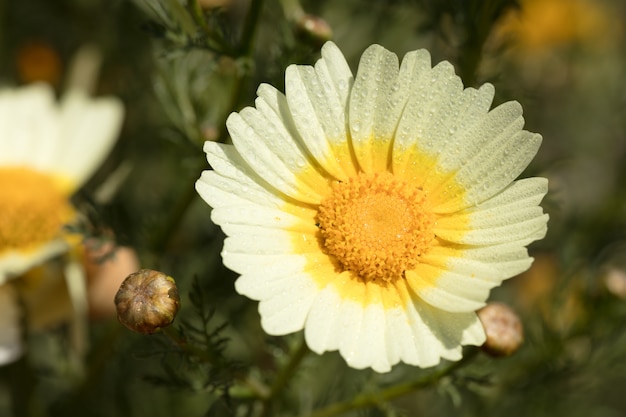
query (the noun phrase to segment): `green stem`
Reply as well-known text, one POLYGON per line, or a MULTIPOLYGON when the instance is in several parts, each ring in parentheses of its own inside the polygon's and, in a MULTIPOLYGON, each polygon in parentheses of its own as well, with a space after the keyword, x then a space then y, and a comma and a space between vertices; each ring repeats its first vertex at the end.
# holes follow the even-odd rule
POLYGON ((281 0, 281 4, 283 8, 284 13, 288 20, 292 21, 296 21, 304 15, 304 11, 301 5, 299 0, 281 0))
POLYGON ((292 354, 289 361, 277 377, 271 387, 270 397, 274 397, 281 392, 290 379, 292 378, 300 363, 309 351, 309 350, 304 340, 301 340, 299 345, 292 354))
POLYGON ((193 19, 208 36, 212 37, 213 33, 210 27, 208 26, 204 17, 202 9, 199 4, 198 0, 191 0, 189 4, 189 9, 193 19))
POLYGON ((499 16, 503 13, 508 4, 507 0, 492 0, 488 1, 480 0, 474 0, 464 3, 466 17, 465 21, 466 23, 465 32, 467 38, 459 52, 459 56, 458 61, 460 74, 465 86, 473 86, 476 82, 477 70, 482 60, 484 45, 499 16))
POLYGON ((206 161, 203 156, 198 158, 198 165, 190 176, 190 180, 177 201, 171 211, 163 227, 160 228, 153 240, 152 247, 153 251, 160 254, 167 248, 174 233, 178 228, 184 217, 188 208, 198 195, 193 185, 194 181, 200 176, 200 172, 206 167, 206 161))
POLYGON ((288 362, 277 376, 272 385, 269 394, 265 399, 263 405, 263 410, 260 417, 265 417, 270 415, 271 407, 273 401, 282 391, 294 375, 303 359, 309 351, 309 350, 304 340, 302 339, 296 349, 292 353, 288 362))
POLYGON ((259 20, 264 1, 265 0, 252 0, 245 20, 239 47, 239 56, 247 56, 251 53, 253 45, 254 37, 259 20))
POLYGON ((345 402, 334 404, 314 412, 307 417, 329 417, 338 415, 353 410, 376 405, 425 387, 432 385, 453 372, 462 367, 473 359, 479 350, 474 349, 469 352, 459 361, 450 363, 443 367, 439 368, 430 374, 409 382, 396 385, 380 391, 376 393, 366 393, 356 396, 350 400, 345 402))

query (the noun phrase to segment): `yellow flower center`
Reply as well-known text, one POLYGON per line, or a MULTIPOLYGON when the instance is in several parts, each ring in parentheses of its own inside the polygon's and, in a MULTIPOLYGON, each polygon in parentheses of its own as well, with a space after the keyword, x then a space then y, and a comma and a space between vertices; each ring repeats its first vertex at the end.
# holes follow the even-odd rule
POLYGON ((74 212, 66 196, 60 189, 57 183, 50 176, 27 168, 16 167, 0 168, 0 253, 9 250, 28 250, 33 249, 37 246, 59 237, 64 224, 72 218, 74 212))
POLYGON ((324 251, 335 258, 345 270, 351 270, 366 280, 373 281, 383 280, 388 282, 402 277, 405 270, 410 270, 418 264, 420 256, 429 250, 435 238, 432 228, 435 216, 426 210, 426 196, 422 190, 396 178, 391 174, 386 172, 374 174, 361 174, 346 181, 335 184, 332 193, 319 205, 317 219, 322 239, 324 251))

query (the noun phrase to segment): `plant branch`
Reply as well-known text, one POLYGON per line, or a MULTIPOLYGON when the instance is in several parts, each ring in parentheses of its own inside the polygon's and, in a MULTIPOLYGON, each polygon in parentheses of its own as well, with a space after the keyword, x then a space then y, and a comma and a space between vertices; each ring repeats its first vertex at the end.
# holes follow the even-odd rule
POLYGON ((395 398, 426 387, 433 385, 444 377, 459 369, 472 360, 480 350, 474 348, 464 356, 460 361, 448 363, 446 366, 439 368, 430 374, 409 382, 399 384, 382 390, 378 392, 361 394, 356 396, 349 401, 337 403, 309 414, 307 417, 331 417, 353 410, 383 403, 395 398))
POLYGON ((271 407, 273 401, 277 395, 281 393, 283 389, 289 382, 294 375, 304 357, 305 357, 309 350, 304 340, 302 339, 296 349, 293 351, 289 360, 285 366, 277 376, 272 385, 269 394, 265 399, 263 403, 263 410, 261 414, 262 417, 266 417, 270 415, 271 407))
POLYGON ((251 54, 254 38, 260 17, 264 1, 265 0, 252 0, 245 20, 241 38, 239 48, 239 56, 247 56, 251 54))

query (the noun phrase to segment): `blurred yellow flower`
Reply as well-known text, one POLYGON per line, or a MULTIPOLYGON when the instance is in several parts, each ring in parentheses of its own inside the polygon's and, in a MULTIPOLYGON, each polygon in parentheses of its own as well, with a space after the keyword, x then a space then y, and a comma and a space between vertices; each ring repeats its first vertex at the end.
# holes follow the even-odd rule
POLYGON ((288 66, 285 78, 286 96, 265 83, 259 87, 256 105, 230 115, 226 123, 235 146, 207 142, 204 147, 213 170, 204 172, 195 187, 212 208, 212 219, 227 235, 222 253, 224 264, 241 275, 235 283, 238 292, 258 301, 264 331, 276 336, 304 329, 307 344, 315 353, 338 350, 350 367, 386 372, 399 361, 424 367, 436 365, 441 359, 460 360, 462 345, 482 345, 486 335, 474 311, 485 305, 490 289, 532 265, 525 246, 545 235, 548 217, 538 205, 547 190, 547 180, 540 177, 514 181, 536 154, 542 136, 522 130, 524 122, 519 102, 507 102, 489 111, 495 91, 489 83, 478 89, 464 89, 451 64, 444 61, 432 68, 429 52, 421 50, 408 53, 399 65, 398 56, 375 44, 364 52, 355 78, 338 47, 329 41, 322 49, 322 58, 313 66, 288 66))
POLYGON ((514 46, 520 48, 520 53, 528 53, 537 52, 574 43, 582 43, 595 44, 609 40, 614 34, 611 29, 615 29, 612 20, 606 11, 597 2, 588 0, 522 0, 520 10, 511 11, 502 21, 496 31, 498 35, 512 40, 514 46))

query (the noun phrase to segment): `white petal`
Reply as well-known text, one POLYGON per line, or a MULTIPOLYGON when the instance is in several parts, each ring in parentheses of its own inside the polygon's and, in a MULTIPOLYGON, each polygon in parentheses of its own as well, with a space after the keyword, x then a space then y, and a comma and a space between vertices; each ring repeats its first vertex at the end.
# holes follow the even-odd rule
POLYGON ((362 358, 366 354, 362 351, 368 347, 360 345, 360 333, 364 318, 364 313, 363 304, 349 300, 344 300, 340 308, 339 344, 339 352, 346 361, 349 366, 358 369, 363 369, 369 365, 362 358))
POLYGON ((308 258, 305 254, 257 254, 241 253, 228 251, 223 255, 225 264, 234 271, 244 275, 257 273, 262 270, 264 274, 274 276, 280 276, 298 272, 303 270, 308 258))
MULTIPOLYGON (((440 323, 433 320, 427 305, 416 296, 412 304, 405 309, 406 318, 411 329, 415 344, 416 353, 415 357, 409 356, 404 360, 409 364, 419 366, 424 368, 434 366, 440 363, 442 355, 447 354, 447 350, 444 346, 443 341, 438 337, 439 331, 436 326, 449 325, 449 323, 440 323)), ((454 347, 460 351, 460 339, 454 347)))
POLYGON ((342 180, 356 173, 353 159, 350 151, 346 129, 347 115, 346 116, 347 93, 352 81, 352 75, 341 53, 330 43, 329 46, 322 49, 322 57, 315 67, 290 65, 287 69, 285 75, 285 86, 287 99, 294 122, 307 149, 325 171, 333 177, 342 180))
POLYGON ((548 217, 538 205, 547 191, 547 181, 542 178, 532 178, 515 182, 505 190, 491 199, 468 210, 454 215, 440 217, 437 221, 434 231, 438 237, 452 242, 476 245, 488 245, 521 240, 528 238, 535 240, 543 238, 545 234, 548 217), (469 225, 458 219, 469 217, 469 225), (466 230, 458 230, 462 227, 466 230))
POLYGON ((221 225, 223 230, 226 235, 231 235, 236 233, 237 228, 229 229, 232 226, 254 226, 279 229, 310 234, 314 234, 319 230, 312 220, 307 221, 300 217, 288 213, 282 210, 252 205, 246 205, 222 207, 215 208, 211 214, 211 218, 215 224, 221 225))
POLYGON ((61 239, 57 239, 46 243, 32 252, 6 251, 0 254, 0 285, 4 284, 6 281, 23 273, 35 266, 47 260, 68 251, 68 243, 61 239))
POLYGON ((329 192, 328 180, 320 167, 314 163, 314 159, 307 149, 296 127, 290 112, 286 97, 275 88, 267 84, 262 84, 257 91, 258 97, 258 108, 268 120, 272 120, 277 129, 281 131, 282 141, 278 141, 274 138, 268 138, 275 152, 280 155, 283 161, 290 164, 291 169, 297 172, 299 180, 310 189, 315 190, 314 194, 321 198, 329 192))
POLYGON ((261 274, 258 271, 248 274, 241 275, 235 282, 235 288, 238 293, 251 299, 260 301, 270 299, 291 285, 291 277, 301 274, 301 270, 297 270, 289 274, 285 273, 277 274, 274 273, 269 275, 261 274))
MULTIPOLYGON (((527 166, 535 155, 541 142, 540 135, 521 130, 523 119, 521 115, 521 108, 517 102, 508 102, 491 111, 485 120, 471 134, 474 140, 466 142, 457 153, 450 153, 455 155, 454 164, 459 164, 459 168, 455 175, 440 184, 431 183, 425 186, 433 192, 441 192, 452 185, 460 184, 464 191, 463 199, 452 198, 447 202, 434 208, 437 213, 453 212, 479 203, 493 196, 511 183, 527 166)), ((453 162, 452 158, 448 156, 447 163, 453 162)), ((439 165, 445 170, 445 163, 439 165)))
POLYGON ((55 154, 51 161, 51 169, 75 181, 78 187, 85 183, 99 167, 108 155, 116 142, 121 126, 123 115, 123 107, 121 102, 114 98, 106 98, 90 99, 83 92, 75 91, 69 91, 64 96, 60 105, 61 129, 59 136, 60 142, 55 149, 55 154))
POLYGON ((3 91, 0 95, 0 123, 3 140, 0 146, 0 164, 32 167, 43 172, 56 174, 70 181, 68 185, 76 188, 83 184, 95 171, 107 156, 115 141, 119 132, 124 108, 119 100, 112 98, 89 99, 82 91, 68 91, 61 102, 57 105, 51 87, 41 84, 35 84, 23 88, 3 91))
POLYGON ((441 63, 431 70, 421 72, 420 76, 416 78, 411 96, 402 115, 395 137, 393 155, 393 172, 419 185, 437 184, 446 179, 441 174, 458 171, 457 155, 463 151, 466 132, 482 122, 489 110, 495 91, 492 85, 486 83, 477 90, 472 88, 462 89, 462 83, 448 63, 441 63))
POLYGON ((332 42, 326 42, 323 46, 321 50, 322 59, 316 63, 316 70, 324 75, 328 74, 328 79, 332 82, 339 97, 339 101, 344 104, 344 110, 347 105, 349 96, 353 83, 353 75, 348 64, 339 48, 332 42))
POLYGON ((428 254, 444 257, 449 257, 474 261, 483 263, 499 271, 503 279, 507 279, 527 270, 532 263, 533 258, 529 257, 526 246, 536 239, 533 238, 527 238, 521 240, 494 245, 484 246, 465 246, 461 245, 454 247, 436 247, 428 254))
POLYGON ((461 343, 464 345, 480 346, 484 344, 486 340, 486 336, 484 328, 477 315, 473 313, 468 313, 468 317, 470 324, 463 328, 461 343))
POLYGON ((225 238, 224 251, 228 253, 233 252, 239 253, 260 254, 286 254, 293 253, 294 249, 294 242, 301 241, 306 242, 310 241, 310 253, 315 253, 319 252, 319 247, 317 239, 314 235, 306 234, 298 232, 292 232, 275 229, 262 228, 249 226, 246 233, 237 233, 225 238))
POLYGON ((255 183, 251 182, 240 182, 220 175, 215 171, 204 171, 195 185, 197 191, 202 198, 212 207, 224 207, 251 204, 253 199, 260 205, 264 205, 270 207, 278 207, 283 201, 277 196, 269 192, 255 183))
POLYGON ((340 311, 340 317, 341 326, 339 335, 339 351, 351 367, 358 369, 371 368, 378 372, 386 372, 390 371, 392 363, 390 363, 387 351, 387 338, 385 334, 386 326, 386 310, 383 304, 380 287, 376 285, 363 285, 363 300, 367 299, 367 305, 344 298, 340 311))
POLYGON ((474 311, 484 306, 490 289, 500 284, 502 279, 496 279, 501 276, 498 272, 481 263, 459 262, 451 258, 445 265, 437 265, 435 261, 431 261, 434 265, 422 263, 413 270, 404 272, 410 287, 425 301, 435 307, 445 311, 458 313, 474 311))
POLYGON ((225 145, 212 142, 206 142, 204 147, 208 161, 214 169, 213 171, 204 171, 196 184, 196 189, 202 198, 212 207, 223 207, 233 205, 251 204, 272 207, 281 207, 285 204, 282 196, 251 170, 232 145, 225 145))
POLYGON ((230 135, 237 150, 241 156, 253 170, 259 174, 263 179, 277 190, 285 194, 305 202, 318 202, 318 196, 307 194, 307 190, 303 190, 298 184, 298 179, 294 172, 288 168, 274 152, 263 143, 271 137, 271 128, 267 126, 267 122, 262 120, 258 112, 254 108, 244 108, 240 113, 231 113, 226 122, 230 135), (257 121, 251 123, 250 120, 257 121))
POLYGON ((222 176, 238 181, 245 185, 250 184, 259 184, 265 182, 249 166, 244 160, 233 145, 222 144, 210 141, 205 141, 203 149, 206 154, 207 160, 213 169, 222 176))
POLYGON ((390 372, 392 364, 389 359, 387 344, 389 339, 393 339, 395 335, 386 335, 386 310, 381 304, 372 304, 365 307, 363 314, 363 319, 360 331, 359 343, 361 347, 359 354, 355 354, 351 366, 358 368, 363 368, 370 367, 377 372, 390 372))
POLYGON ((341 317, 340 312, 343 300, 332 286, 329 285, 319 292, 311 307, 306 321, 305 334, 305 339, 308 347, 313 351, 319 354, 329 351, 339 350, 340 320, 341 317))
POLYGON ((0 329, 3 329, 0 333, 0 366, 15 361, 22 353, 22 346, 20 326, 20 315, 17 297, 13 288, 7 285, 2 285, 0 288, 0 329))
POLYGON ((248 107, 237 113, 232 113, 227 120, 227 126, 231 135, 233 142, 239 153, 252 169, 278 190, 298 200, 310 203, 320 203, 321 195, 327 188, 327 183, 311 164, 299 142, 299 138, 293 136, 287 129, 286 125, 263 98, 257 98, 256 103, 257 108, 248 107))
POLYGON ((404 102, 405 90, 398 83, 398 56, 378 45, 372 45, 363 53, 350 98, 349 107, 350 129, 353 148, 360 167, 366 173, 376 172, 386 170, 389 156, 389 146, 404 102))
MULTIPOLYGON (((373 286, 369 286, 367 298, 370 303, 362 305, 357 294, 351 292, 351 298, 340 297, 341 289, 331 284, 318 294, 311 307, 306 322, 305 335, 307 343, 312 350, 320 354, 326 351, 339 350, 349 366, 359 369, 370 367, 379 372, 386 372, 401 360, 406 363, 423 367, 435 366, 442 358, 457 360, 461 358, 461 344, 481 344, 484 339, 484 333, 474 313, 449 313, 429 306, 415 295, 411 295, 412 300, 408 305, 399 307, 385 307, 381 298, 371 293, 373 286)), ((406 293, 407 289, 401 284, 398 290, 406 293)))
MULTIPOLYGON (((461 345, 479 345, 483 343, 485 339, 484 331, 474 312, 462 313, 454 313, 443 311, 423 303, 416 301, 416 308, 419 313, 421 319, 432 333, 433 338, 437 342, 430 341, 433 350, 438 350, 438 355, 442 358, 450 360, 459 360, 461 357, 461 345)), ((428 349, 428 344, 424 342, 424 348, 428 349)))
POLYGON ((2 136, 0 143, 0 165, 18 165, 32 167, 44 172, 49 172, 55 149, 59 144, 60 122, 53 91, 47 84, 34 84, 23 88, 0 90, 0 132, 2 136))
POLYGON ((508 205, 514 205, 533 206, 539 204, 548 191, 548 179, 540 177, 534 177, 532 178, 527 178, 516 181, 505 190, 477 206, 477 210, 495 207, 502 207, 508 205))
POLYGON ((269 334, 274 335, 282 335, 302 330, 311 305, 319 290, 317 286, 308 274, 302 273, 287 277, 285 282, 280 285, 276 285, 273 294, 268 294, 268 298, 263 299, 259 305, 259 311, 261 315, 261 321, 263 329, 269 334))
MULTIPOLYGON (((419 335, 425 330, 422 322, 416 323, 412 326, 404 308, 390 308, 385 312, 386 316, 385 328, 387 352, 388 360, 392 366, 401 360, 406 363, 422 366, 430 366, 429 363, 419 356, 417 345, 421 339, 419 335)), ((408 308, 414 308, 410 305, 408 308)))

